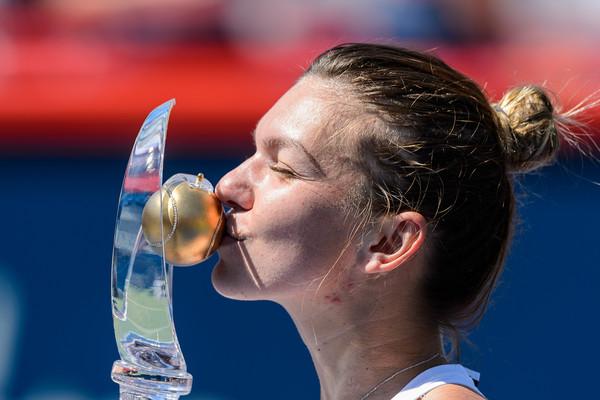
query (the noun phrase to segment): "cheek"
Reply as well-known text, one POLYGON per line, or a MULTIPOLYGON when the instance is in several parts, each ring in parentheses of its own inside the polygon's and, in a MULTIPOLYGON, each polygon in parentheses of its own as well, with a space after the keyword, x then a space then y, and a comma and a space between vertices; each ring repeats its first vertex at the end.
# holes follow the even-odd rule
POLYGON ((344 222, 341 211, 336 207, 325 196, 307 189, 291 191, 287 194, 284 189, 278 193, 274 193, 264 198, 262 202, 255 205, 254 212, 261 210, 257 215, 256 228, 273 239, 290 240, 297 240, 301 244, 307 239, 311 238, 323 240, 336 238, 343 229, 344 222), (296 194, 301 191, 301 195, 296 194))
POLYGON ((270 261, 282 267, 296 268, 308 273, 312 269, 329 269, 334 265, 348 244, 349 236, 349 230, 339 210, 330 206, 317 205, 304 201, 294 208, 290 202, 288 207, 283 207, 269 214, 269 221, 265 221, 261 224, 260 245, 259 253, 254 255, 270 257, 270 261))

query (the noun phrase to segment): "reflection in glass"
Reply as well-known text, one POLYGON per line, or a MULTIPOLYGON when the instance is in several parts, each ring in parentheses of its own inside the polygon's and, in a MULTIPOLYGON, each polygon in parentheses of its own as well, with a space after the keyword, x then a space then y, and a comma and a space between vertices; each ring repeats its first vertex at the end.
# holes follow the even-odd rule
POLYGON ((142 126, 131 154, 125 175, 118 210, 114 242, 112 266, 112 307, 115 336, 121 359, 113 364, 112 379, 120 385, 121 400, 164 399, 177 399, 191 390, 192 376, 186 372, 186 365, 179 346, 173 323, 171 296, 172 267, 165 263, 163 247, 151 247, 144 237, 141 227, 143 209, 150 196, 161 188, 163 168, 164 146, 168 121, 175 100, 170 100, 151 112, 142 126))

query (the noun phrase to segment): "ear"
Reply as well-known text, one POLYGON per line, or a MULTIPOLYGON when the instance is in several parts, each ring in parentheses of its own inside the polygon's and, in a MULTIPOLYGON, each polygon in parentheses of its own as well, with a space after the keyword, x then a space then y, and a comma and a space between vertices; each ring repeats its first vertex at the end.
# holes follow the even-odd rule
POLYGON ((404 212, 393 217, 387 219, 382 223, 380 231, 377 234, 368 249, 369 255, 369 259, 364 268, 365 273, 375 273, 388 272, 401 265, 411 258, 422 248, 426 235, 427 226, 425 218, 421 214, 414 212, 404 212))

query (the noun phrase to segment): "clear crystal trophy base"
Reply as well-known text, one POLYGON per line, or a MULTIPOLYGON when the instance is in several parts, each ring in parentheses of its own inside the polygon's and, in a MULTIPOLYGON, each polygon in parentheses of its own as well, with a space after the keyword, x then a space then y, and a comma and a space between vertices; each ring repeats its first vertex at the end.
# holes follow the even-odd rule
POLYGON ((192 376, 188 373, 178 373, 174 375, 169 375, 162 371, 159 373, 149 370, 145 370, 122 361, 118 360, 113 365, 111 376, 112 380, 118 384, 120 388, 120 400, 177 400, 181 395, 185 395, 190 393, 192 385, 192 376))

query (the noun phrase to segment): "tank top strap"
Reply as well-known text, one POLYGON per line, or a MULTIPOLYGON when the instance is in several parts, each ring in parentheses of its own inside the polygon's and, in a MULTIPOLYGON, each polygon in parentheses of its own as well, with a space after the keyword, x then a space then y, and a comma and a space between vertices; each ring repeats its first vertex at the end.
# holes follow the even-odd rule
POLYGON ((445 384, 455 384, 466 387, 483 396, 476 386, 479 380, 480 374, 477 372, 466 368, 459 364, 446 364, 431 368, 418 375, 395 396, 390 400, 416 400, 423 396, 427 393, 436 388, 445 384))

